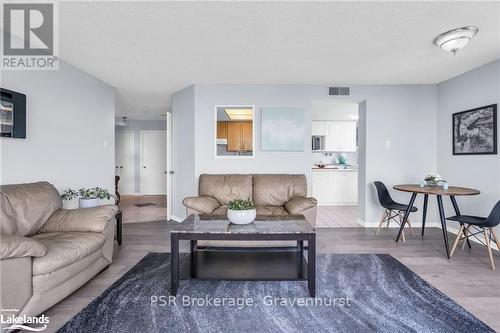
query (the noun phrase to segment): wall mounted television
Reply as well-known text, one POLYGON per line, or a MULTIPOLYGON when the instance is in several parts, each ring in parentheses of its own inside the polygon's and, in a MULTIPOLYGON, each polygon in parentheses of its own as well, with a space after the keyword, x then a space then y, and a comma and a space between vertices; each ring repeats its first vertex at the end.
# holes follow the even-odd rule
POLYGON ((26 139, 26 95, 16 92, 1 88, 0 89, 0 137, 17 138, 26 139))

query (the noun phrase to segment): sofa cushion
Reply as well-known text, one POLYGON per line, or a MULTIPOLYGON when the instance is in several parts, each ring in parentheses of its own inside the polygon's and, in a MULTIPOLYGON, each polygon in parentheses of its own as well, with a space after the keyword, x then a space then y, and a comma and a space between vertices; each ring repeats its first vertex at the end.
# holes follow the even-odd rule
POLYGON ((0 186, 0 233, 4 235, 12 235, 29 236, 36 233, 54 212, 62 208, 62 201, 58 192, 53 186, 47 182, 38 182, 37 183, 10 185, 4 185, 0 186))
POLYGON ((256 207, 257 215, 266 216, 281 216, 288 215, 288 212, 281 206, 273 206, 267 205, 269 206, 258 206, 256 207))
POLYGON ((317 200, 314 198, 298 197, 294 197, 296 198, 293 198, 285 204, 285 208, 290 214, 294 214, 295 215, 300 214, 304 211, 317 205, 317 200))
POLYGON ((220 207, 220 203, 214 198, 209 196, 200 196, 198 197, 187 197, 182 201, 183 205, 204 214, 209 214, 219 207, 220 207))
POLYGON ((83 232, 56 232, 52 233, 43 233, 32 237, 45 245, 48 249, 46 255, 42 257, 33 258, 33 275, 44 274, 48 273, 69 265, 85 257, 94 252, 103 246, 105 241, 105 237, 104 233, 83 232))
POLYGON ((9 236, 3 235, 5 236, 1 236, 0 245, 0 259, 14 258, 29 257, 37 257, 44 256, 47 252, 46 246, 32 238, 27 238, 27 237, 11 235, 9 236))
POLYGON ((39 231, 39 233, 56 232, 103 232, 106 226, 114 217, 119 208, 115 205, 101 205, 103 206, 75 209, 62 209, 55 212, 48 220, 39 231))
POLYGON ((227 205, 232 200, 238 199, 247 200, 252 200, 252 175, 244 175, 234 174, 226 175, 202 174, 199 178, 199 196, 210 196, 218 200, 223 205, 227 205))
POLYGON ((221 215, 226 216, 227 212, 227 206, 223 205, 225 206, 221 206, 212 212, 211 215, 221 215))
POLYGON ((307 183, 305 175, 279 174, 255 174, 253 177, 253 201, 256 206, 284 206, 291 198, 298 197, 304 197, 307 193, 307 183))

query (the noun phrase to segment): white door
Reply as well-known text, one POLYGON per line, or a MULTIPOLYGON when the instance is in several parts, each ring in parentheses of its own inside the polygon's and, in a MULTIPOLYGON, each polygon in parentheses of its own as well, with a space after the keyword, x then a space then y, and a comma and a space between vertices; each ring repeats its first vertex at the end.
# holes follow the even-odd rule
POLYGON ((120 194, 129 195, 135 193, 135 183, 134 179, 135 171, 135 156, 134 135, 134 131, 117 131, 115 134, 115 174, 120 176, 118 191, 120 194))
POLYGON ((166 195, 166 183, 167 175, 166 164, 167 150, 166 131, 141 131, 141 194, 148 195, 166 195))
POLYGON ((347 152, 355 152, 356 150, 356 122, 354 121, 345 121, 341 123, 342 128, 341 129, 341 150, 347 152))
POLYGON ((326 129, 327 133, 325 143, 325 150, 330 151, 341 151, 341 123, 338 121, 327 121, 326 124, 326 129))

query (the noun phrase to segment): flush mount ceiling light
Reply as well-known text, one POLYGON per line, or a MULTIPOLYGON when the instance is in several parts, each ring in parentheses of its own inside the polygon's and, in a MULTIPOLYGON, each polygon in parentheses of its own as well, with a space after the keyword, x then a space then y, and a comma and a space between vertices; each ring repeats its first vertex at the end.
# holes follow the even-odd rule
POLYGON ((448 31, 439 35, 434 39, 433 43, 439 47, 444 50, 452 53, 455 55, 457 51, 461 49, 467 45, 470 41, 477 33, 479 29, 474 26, 467 26, 448 31))
POLYGON ((230 119, 231 120, 252 120, 253 118, 253 109, 244 108, 225 108, 224 110, 227 115, 230 119))

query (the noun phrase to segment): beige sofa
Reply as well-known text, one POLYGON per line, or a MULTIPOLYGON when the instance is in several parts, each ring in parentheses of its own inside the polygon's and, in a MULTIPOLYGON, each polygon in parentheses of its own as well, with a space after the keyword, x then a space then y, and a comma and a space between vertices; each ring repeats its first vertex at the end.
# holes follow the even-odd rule
POLYGON ((1 309, 17 309, 16 313, 3 313, 4 315, 35 316, 62 300, 108 266, 112 260, 114 233, 114 217, 118 207, 113 205, 71 210, 62 210, 62 202, 58 192, 52 185, 46 182, 0 186, 0 271, 1 309))
POLYGON ((186 198, 182 201, 187 210, 187 215, 194 214, 202 214, 225 215, 229 201, 236 199, 252 200, 256 206, 257 214, 267 216, 303 215, 314 228, 316 220, 317 199, 307 197, 307 183, 305 175, 279 174, 257 174, 251 175, 229 174, 224 175, 208 174, 202 174, 199 178, 199 196, 186 198))

